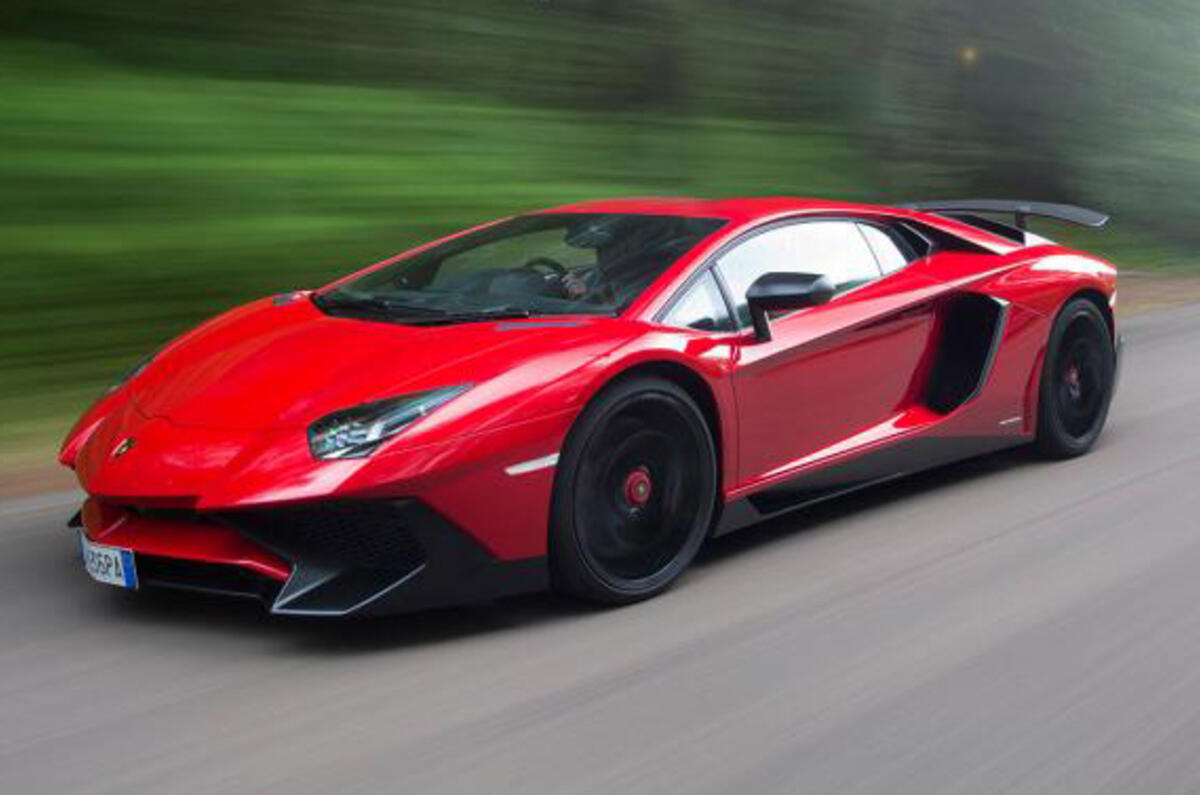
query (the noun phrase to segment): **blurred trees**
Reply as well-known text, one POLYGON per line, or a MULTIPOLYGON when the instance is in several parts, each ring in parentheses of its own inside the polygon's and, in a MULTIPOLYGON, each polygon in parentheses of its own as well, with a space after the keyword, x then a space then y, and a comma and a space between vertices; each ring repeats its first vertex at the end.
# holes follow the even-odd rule
POLYGON ((1115 0, 842 0, 836 3, 795 0, 499 0, 405 0, 262 0, 252 3, 209 0, 14 0, 0 23, 9 33, 76 43, 128 63, 240 78, 389 86, 488 96, 512 104, 638 115, 643 123, 677 125, 695 117, 759 119, 839 127, 863 146, 885 195, 961 191, 1088 200, 1122 210, 1166 233, 1192 240, 1194 139, 1200 129, 1195 110, 1200 4, 1195 0, 1151 0, 1136 4, 1115 0), (1173 205, 1162 212, 1146 205, 1166 187, 1173 205))
POLYGON ((1200 149, 1183 143, 1200 133, 1194 95, 1200 55, 1196 39, 1200 23, 1200 4, 1170 0, 1131 4, 1116 0, 1046 3, 1035 0, 1010 0, 1002 4, 948 0, 913 0, 897 12, 879 52, 878 81, 869 113, 876 122, 869 137, 879 162, 906 191, 944 191, 947 186, 977 194, 1046 196, 1094 203, 1144 227, 1192 243, 1200 236, 1190 219, 1197 208, 1195 186, 1200 149))

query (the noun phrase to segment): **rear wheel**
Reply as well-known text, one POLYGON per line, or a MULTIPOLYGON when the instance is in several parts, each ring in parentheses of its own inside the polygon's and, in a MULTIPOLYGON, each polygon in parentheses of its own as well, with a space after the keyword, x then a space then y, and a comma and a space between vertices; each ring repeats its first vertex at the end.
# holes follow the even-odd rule
POLYGON ((1037 447, 1044 455, 1054 458, 1065 458, 1081 455, 1091 448, 1103 429, 1112 395, 1115 370, 1115 352, 1108 324, 1097 306, 1089 300, 1081 298, 1069 302, 1058 315, 1051 332, 1041 379, 1037 447))
POLYGON ((610 386, 590 404, 569 436, 558 468, 554 492, 550 552, 553 581, 557 589, 591 601, 612 604, 626 603, 654 596, 670 585, 691 562, 708 532, 716 503, 717 472, 714 442, 704 417, 687 392, 670 382, 651 378, 635 378, 610 386))

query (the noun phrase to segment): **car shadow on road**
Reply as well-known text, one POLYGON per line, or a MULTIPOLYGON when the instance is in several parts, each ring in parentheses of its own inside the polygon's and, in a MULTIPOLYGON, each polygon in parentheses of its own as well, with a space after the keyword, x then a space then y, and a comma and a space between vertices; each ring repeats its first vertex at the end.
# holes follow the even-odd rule
POLYGON ((792 537, 828 526, 837 521, 916 497, 930 495, 941 489, 1015 469, 1048 464, 1045 460, 1038 457, 1031 448, 1023 447, 1003 451, 957 462, 864 488, 855 492, 803 507, 711 541, 704 548, 695 565, 702 566, 717 564, 723 559, 776 542, 783 537, 792 537))
POLYGON ((522 629, 596 612, 594 608, 548 593, 525 595, 495 602, 449 607, 402 615, 379 617, 318 618, 270 615, 262 604, 249 600, 234 600, 160 589, 132 594, 107 594, 110 618, 152 627, 167 626, 192 626, 205 633, 219 632, 282 641, 291 649, 336 655, 400 650, 406 647, 424 647, 487 634, 522 629))
MULTIPOLYGON (((109 613, 108 620, 119 620, 152 628, 171 626, 174 633, 191 626, 198 632, 223 636, 225 641, 242 636, 312 654, 340 656, 423 647, 570 621, 609 611, 548 593, 514 597, 491 603, 461 606, 390 617, 331 619, 270 616, 258 602, 211 598, 171 591, 147 591, 138 593, 110 593, 100 609, 109 613)), ((694 565, 703 569, 745 552, 819 529, 835 521, 964 482, 1037 463, 1036 456, 1021 448, 973 459, 875 486, 849 496, 824 502, 773 519, 708 543, 694 565)))

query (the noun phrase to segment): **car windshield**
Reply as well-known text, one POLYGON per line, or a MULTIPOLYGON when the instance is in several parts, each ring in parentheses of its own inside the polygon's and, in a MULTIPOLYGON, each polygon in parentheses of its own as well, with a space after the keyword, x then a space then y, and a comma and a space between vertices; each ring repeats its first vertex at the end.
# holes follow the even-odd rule
POLYGON ((622 311, 674 262, 726 223, 720 219, 611 213, 577 214, 526 215, 496 224, 416 253, 338 286, 314 299, 326 312, 366 314, 414 322, 438 323, 479 318, 589 313, 610 314, 622 311))

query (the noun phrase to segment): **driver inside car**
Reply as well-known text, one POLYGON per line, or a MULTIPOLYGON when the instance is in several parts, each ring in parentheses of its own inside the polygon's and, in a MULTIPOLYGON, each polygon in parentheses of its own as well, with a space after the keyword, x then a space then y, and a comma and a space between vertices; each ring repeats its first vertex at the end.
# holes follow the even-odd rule
POLYGON ((574 301, 611 302, 639 291, 646 286, 646 274, 658 272, 653 266, 655 260, 672 261, 682 254, 681 245, 690 246, 694 240, 686 228, 687 219, 679 218, 679 229, 664 229, 661 221, 651 224, 640 223, 636 217, 589 218, 567 230, 565 241, 570 247, 594 249, 596 253, 596 265, 567 271, 559 280, 563 296, 574 301))

